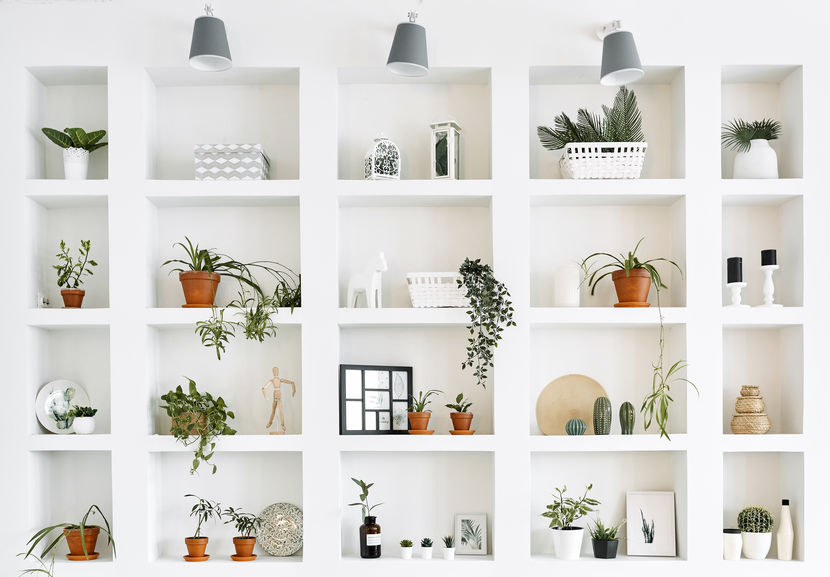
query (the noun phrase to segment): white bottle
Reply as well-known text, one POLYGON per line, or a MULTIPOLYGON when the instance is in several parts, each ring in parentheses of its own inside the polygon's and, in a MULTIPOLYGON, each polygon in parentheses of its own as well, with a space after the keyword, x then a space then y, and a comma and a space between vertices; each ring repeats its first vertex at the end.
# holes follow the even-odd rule
POLYGON ((779 528, 777 534, 777 547, 778 559, 787 561, 792 560, 792 554, 794 535, 792 521, 789 504, 789 499, 782 499, 781 513, 779 519, 779 528))

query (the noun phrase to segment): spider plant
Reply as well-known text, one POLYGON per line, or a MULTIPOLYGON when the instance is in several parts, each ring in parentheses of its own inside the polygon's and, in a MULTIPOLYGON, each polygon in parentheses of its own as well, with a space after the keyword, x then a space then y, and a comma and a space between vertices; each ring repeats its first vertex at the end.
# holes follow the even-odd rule
POLYGON ((756 139, 773 140, 779 137, 781 130, 781 123, 772 119, 765 119, 748 122, 742 119, 738 118, 722 125, 722 129, 721 140, 723 148, 735 150, 739 152, 745 152, 749 150, 751 146, 751 141, 756 139))
POLYGON ((432 402, 428 399, 432 396, 443 393, 439 390, 429 390, 425 392, 420 390, 417 397, 414 395, 410 395, 410 404, 408 408, 409 412, 423 413, 424 412, 430 412, 432 411, 426 407, 432 402))
POLYGON ((644 238, 640 238, 633 251, 628 252, 627 256, 623 254, 615 255, 604 252, 593 253, 585 258, 580 265, 585 273, 585 277, 591 290, 590 294, 594 295, 597 284, 616 270, 622 270, 626 272, 626 276, 630 276, 630 270, 641 269, 648 272, 652 283, 656 289, 667 288, 661 277, 660 273, 653 263, 660 262, 666 262, 674 266, 682 276, 683 272, 679 265, 674 261, 661 257, 641 261, 637 256, 637 252, 644 238), (592 271, 588 265, 592 259, 603 256, 609 258, 611 261, 592 271))

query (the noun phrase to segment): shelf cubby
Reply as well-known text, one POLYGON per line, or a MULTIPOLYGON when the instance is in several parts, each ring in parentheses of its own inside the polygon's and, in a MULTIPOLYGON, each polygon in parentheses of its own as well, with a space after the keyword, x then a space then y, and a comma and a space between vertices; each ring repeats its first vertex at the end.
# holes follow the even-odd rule
MULTIPOLYGON (((803 119, 804 114, 803 93, 803 67, 799 65, 731 65, 721 67, 721 105, 722 123, 729 122, 738 117, 749 122, 770 118, 782 123, 781 137, 769 143, 778 155, 779 178, 801 178, 803 173, 804 138, 803 119)), ((722 150, 721 177, 731 180, 735 151, 722 150)))
POLYGON ((430 176, 430 124, 454 119, 462 129, 459 162, 461 179, 491 179, 491 74, 489 68, 451 68, 431 67, 429 75, 421 78, 402 77, 391 74, 385 68, 340 68, 338 74, 338 178, 342 180, 363 180, 363 158, 376 138, 382 135, 390 139, 399 147, 401 158, 401 180, 428 180, 430 176))

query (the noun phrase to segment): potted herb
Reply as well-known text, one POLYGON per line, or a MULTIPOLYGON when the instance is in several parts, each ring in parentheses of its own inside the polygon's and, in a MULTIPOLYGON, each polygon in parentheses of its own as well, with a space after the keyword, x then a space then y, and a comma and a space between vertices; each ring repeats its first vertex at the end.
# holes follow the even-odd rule
POLYGON ((87 178, 90 153, 109 144, 100 141, 106 134, 106 130, 99 130, 87 133, 82 128, 65 128, 63 132, 50 128, 43 127, 42 131, 49 140, 63 149, 64 170, 65 180, 83 180, 87 178))
POLYGON ((617 533, 625 521, 623 520, 612 526, 605 527, 602 521, 598 518, 594 523, 593 527, 589 529, 592 540, 593 553, 595 558, 608 559, 616 558, 617 554, 619 541, 617 538, 617 533))
POLYGON ((419 391, 418 396, 410 395, 410 403, 408 409, 408 417, 410 425, 412 431, 427 431, 427 427, 431 416, 431 411, 427 408, 431 402, 429 399, 432 396, 440 394, 443 391, 437 390, 427 390, 426 392, 419 391))
MULTIPOLYGON (((23 558, 34 557, 42 566, 46 565, 42 560, 51 554, 51 566, 53 566, 55 556, 57 552, 57 547, 62 540, 66 542, 69 552, 66 556, 70 561, 81 561, 98 559, 99 555, 95 550, 98 537, 102 530, 107 536, 107 546, 112 546, 114 556, 116 556, 116 547, 110 524, 98 505, 91 505, 79 523, 62 522, 44 528, 35 533, 27 543, 28 549, 23 558), (100 515, 104 527, 90 523, 90 516, 100 515), (33 553, 41 542, 48 543, 39 554, 33 553), (57 537, 53 537, 53 531, 60 531, 57 537)), ((32 569, 26 572, 46 572, 40 569, 32 569)))
POLYGON ((370 505, 368 500, 369 490, 374 483, 366 483, 360 479, 351 478, 354 483, 358 485, 361 490, 359 497, 359 502, 351 503, 348 506, 357 506, 361 507, 362 523, 359 530, 360 550, 361 558, 379 558, 381 555, 381 527, 376 522, 376 517, 371 514, 372 510, 381 504, 370 505))
POLYGON ((737 151, 733 163, 733 178, 778 178, 777 156, 775 150, 770 147, 769 141, 777 139, 781 131, 781 123, 772 119, 765 119, 749 122, 738 118, 722 125, 721 139, 723 148, 737 151))
MULTIPOLYGON (((195 381, 188 378, 189 388, 186 394, 180 385, 175 389, 161 396, 161 400, 165 402, 161 407, 172 420, 171 434, 185 446, 196 445, 190 473, 194 474, 202 461, 208 465, 214 451, 216 438, 220 435, 233 435, 237 432, 226 423, 228 418, 235 418, 234 413, 230 411, 222 397, 215 398, 209 393, 199 393, 195 381)), ((212 465, 212 474, 217 471, 216 465, 212 465)))
POLYGON ((517 325, 512 319, 514 310, 507 287, 495 278, 490 265, 482 264, 479 259, 473 260, 467 258, 458 269, 461 277, 457 284, 466 288, 465 298, 469 299, 470 307, 467 313, 470 318, 467 328, 470 333, 468 340, 469 345, 466 350, 466 358, 462 363, 462 369, 472 368, 478 385, 486 388, 487 368, 493 366, 493 352, 501 339, 504 328, 517 325))
POLYGON ((635 93, 625 86, 620 86, 611 108, 602 105, 602 117, 583 108, 578 110, 575 123, 563 112, 554 119, 554 127, 537 126, 537 135, 543 148, 554 151, 566 149, 560 160, 560 169, 563 177, 580 179, 587 178, 640 178, 647 146, 642 129, 642 121, 635 93), (609 143, 605 147, 600 143, 609 143))
POLYGON ((238 535, 232 539, 235 549, 235 555, 230 556, 232 560, 241 562, 246 561, 252 561, 256 559, 257 555, 252 553, 256 542, 257 536, 262 527, 263 521, 260 517, 251 513, 246 513, 237 508, 229 507, 222 514, 228 518, 224 523, 227 524, 233 523, 238 535))
POLYGON ((566 487, 555 489, 555 502, 546 506, 546 511, 540 514, 544 517, 551 519, 549 526, 553 531, 554 554, 558 559, 567 560, 579 560, 584 531, 582 527, 572 526, 575 521, 594 511, 596 506, 600 504, 598 500, 588 497, 588 493, 592 488, 592 484, 588 484, 582 498, 576 499, 565 497, 566 487))
POLYGON ((769 551, 771 544, 772 530, 774 522, 771 512, 762 507, 752 506, 743 509, 738 515, 738 527, 741 532, 744 556, 750 559, 765 559, 769 551))
POLYGON ((433 540, 427 537, 421 539, 420 543, 421 549, 421 557, 426 560, 432 559, 433 549, 433 540))
POLYGON ((92 434, 95 430, 95 420, 94 418, 97 413, 97 409, 91 407, 79 406, 75 405, 69 412, 69 416, 73 418, 73 429, 76 434, 92 434))
POLYGON ((401 558, 408 560, 412 558, 413 544, 412 540, 406 539, 400 540, 401 554, 401 558))
POLYGON ((201 498, 193 494, 186 494, 185 498, 194 498, 198 501, 191 507, 190 517, 196 518, 197 526, 194 535, 185 539, 188 555, 184 556, 184 559, 189 562, 196 562, 207 561, 210 556, 205 553, 209 538, 201 535, 202 525, 211 519, 220 520, 222 516, 221 505, 217 502, 201 498))
POLYGON ((446 536, 442 538, 444 546, 443 552, 443 556, 445 560, 454 560, 455 556, 455 543, 454 536, 446 536))
POLYGON ((60 252, 56 254, 59 263, 53 266, 57 273, 57 283, 61 289, 61 294, 65 308, 81 308, 86 291, 78 287, 83 284, 85 275, 93 275, 92 267, 97 266, 97 261, 90 259, 91 240, 80 240, 81 246, 78 250, 79 254, 77 260, 73 259, 65 242, 61 239, 60 246, 60 252))
POLYGON ((464 398, 463 393, 459 393, 456 398, 454 403, 445 404, 446 407, 454 410, 450 415, 453 426, 453 430, 458 431, 469 431, 474 414, 468 411, 468 410, 472 404, 472 402, 464 398))

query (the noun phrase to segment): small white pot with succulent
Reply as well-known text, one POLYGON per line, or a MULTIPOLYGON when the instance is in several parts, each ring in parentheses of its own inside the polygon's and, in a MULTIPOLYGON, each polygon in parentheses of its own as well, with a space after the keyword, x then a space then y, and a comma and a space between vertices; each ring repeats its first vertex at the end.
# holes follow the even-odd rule
POLYGON ((404 539, 400 541, 401 553, 401 558, 407 560, 412 559, 413 547, 413 542, 408 539, 404 539))
POLYGON ((743 509, 738 516, 738 527, 741 531, 743 549, 743 553, 746 558, 758 560, 767 558, 771 545, 772 530, 774 522, 772 515, 768 510, 757 506, 752 506, 743 509))
POLYGON ((748 122, 738 118, 722 126, 722 145, 724 149, 737 151, 733 163, 733 179, 778 179, 778 161, 776 152, 770 145, 769 141, 777 139, 781 131, 781 123, 772 119, 748 122))
POLYGON ((90 153, 109 144, 100 141, 106 134, 106 130, 99 130, 88 133, 80 128, 65 128, 62 132, 55 129, 45 127, 41 130, 53 143, 63 148, 64 176, 66 180, 83 180, 87 178, 90 153))
POLYGON ((97 409, 91 407, 75 405, 70 411, 69 415, 73 417, 72 424, 73 431, 77 434, 81 435, 92 434, 95 430, 95 416, 97 413, 97 409))
POLYGON ((446 536, 442 538, 444 545, 443 556, 445 560, 454 560, 455 556, 455 540, 453 536, 446 536))
POLYGON ((551 519, 549 527, 553 530, 553 545, 555 558, 563 560, 578 560, 580 556, 584 533, 584 528, 574 526, 573 522, 596 510, 593 508, 601 503, 597 500, 586 496, 592 488, 592 484, 588 484, 582 498, 576 499, 564 496, 568 487, 555 488, 555 502, 546 506, 546 510, 541 515, 546 518, 551 519))
POLYGON ((428 538, 422 538, 420 542, 421 550, 421 558, 427 560, 432 559, 433 553, 433 543, 432 539, 427 537, 428 538))

